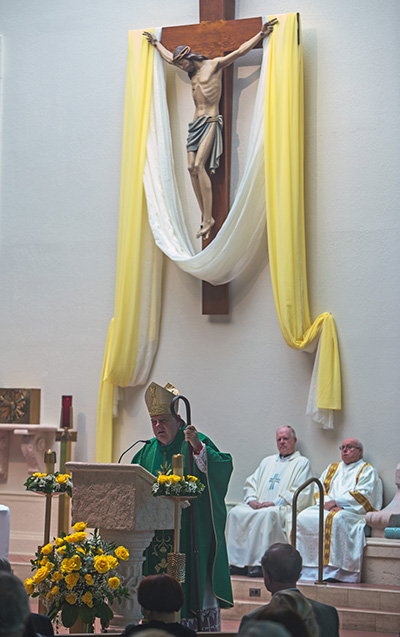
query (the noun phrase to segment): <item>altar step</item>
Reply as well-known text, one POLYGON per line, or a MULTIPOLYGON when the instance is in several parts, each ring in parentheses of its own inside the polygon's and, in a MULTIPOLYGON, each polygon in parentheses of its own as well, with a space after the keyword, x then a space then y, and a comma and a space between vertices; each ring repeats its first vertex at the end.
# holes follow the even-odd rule
POLYGON ((32 576, 32 572, 30 560, 35 557, 34 554, 30 555, 20 554, 9 554, 9 561, 14 574, 23 581, 27 578, 32 576))
MULTIPOLYGON (((400 587, 366 584, 329 584, 320 586, 299 581, 298 586, 304 595, 315 600, 335 606, 339 614, 341 630, 349 631, 364 631, 396 635, 400 634, 400 587)), ((258 607, 269 602, 271 594, 266 590, 262 579, 242 577, 232 577, 232 583, 234 599, 234 608, 222 610, 222 619, 228 621, 238 621, 246 614, 258 607)))

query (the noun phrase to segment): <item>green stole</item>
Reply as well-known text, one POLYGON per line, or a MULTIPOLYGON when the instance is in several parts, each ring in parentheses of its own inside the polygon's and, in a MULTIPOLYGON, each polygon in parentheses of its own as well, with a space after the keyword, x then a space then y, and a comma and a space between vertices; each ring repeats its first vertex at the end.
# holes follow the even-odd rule
MULTIPOLYGON (((199 557, 199 572, 201 603, 202 605, 207 573, 209 573, 213 592, 218 601, 220 607, 231 607, 233 603, 231 584, 225 539, 226 509, 224 500, 233 466, 230 454, 221 453, 210 439, 199 432, 199 438, 206 447, 207 459, 207 475, 201 472, 193 460, 193 474, 202 482, 206 484, 206 490, 196 500, 196 523, 199 557)), ((188 455, 188 445, 184 438, 184 433, 181 428, 170 445, 161 445, 155 437, 133 457, 132 463, 139 464, 155 475, 172 473, 172 458, 174 454, 183 453, 185 460, 184 474, 189 472, 188 455)), ((181 551, 186 554, 186 580, 183 586, 185 601, 182 611, 182 618, 190 618, 195 615, 196 607, 190 506, 182 511, 181 535, 180 539, 181 551)), ((143 567, 143 575, 166 572, 168 552, 173 552, 173 530, 166 531, 156 530, 152 541, 144 554, 146 558, 143 567)))

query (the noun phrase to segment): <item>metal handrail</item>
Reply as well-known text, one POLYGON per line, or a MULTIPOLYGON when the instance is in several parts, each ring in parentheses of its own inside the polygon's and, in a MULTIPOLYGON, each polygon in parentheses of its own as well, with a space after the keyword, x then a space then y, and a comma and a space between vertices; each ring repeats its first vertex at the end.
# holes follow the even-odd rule
POLYGON ((320 493, 319 504, 319 524, 318 547, 318 578, 315 582, 315 584, 326 584, 323 580, 323 550, 324 528, 324 491, 322 483, 318 478, 312 477, 302 484, 296 491, 293 498, 292 509, 292 519, 291 542, 292 546, 296 549, 297 501, 299 494, 308 486, 313 482, 317 484, 320 493))

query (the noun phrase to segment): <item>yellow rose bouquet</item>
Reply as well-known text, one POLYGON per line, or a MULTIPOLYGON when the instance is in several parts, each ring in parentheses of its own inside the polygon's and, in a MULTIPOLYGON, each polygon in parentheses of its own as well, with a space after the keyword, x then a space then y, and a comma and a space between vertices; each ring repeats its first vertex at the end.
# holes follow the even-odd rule
POLYGON ((152 487, 152 492, 154 496, 183 496, 187 497, 192 496, 198 496, 202 494, 205 488, 205 485, 199 481, 197 477, 188 475, 184 478, 174 474, 170 475, 159 475, 157 480, 152 487))
POLYGON ((71 498, 73 484, 70 475, 57 472, 51 474, 36 472, 25 481, 24 485, 27 490, 35 492, 44 493, 48 495, 55 493, 67 493, 71 498))
POLYGON ((43 546, 35 555, 35 559, 31 560, 33 576, 25 580, 25 587, 29 595, 33 597, 42 596, 50 620, 60 620, 63 626, 69 628, 75 623, 78 617, 93 630, 95 618, 100 618, 103 630, 108 627, 113 616, 113 612, 110 606, 116 599, 119 603, 129 597, 128 589, 122 586, 121 580, 117 573, 120 560, 129 560, 129 553, 126 548, 104 540, 99 536, 97 529, 89 537, 86 532, 86 523, 80 522, 73 526, 73 533, 68 535, 63 532, 54 541, 43 546))

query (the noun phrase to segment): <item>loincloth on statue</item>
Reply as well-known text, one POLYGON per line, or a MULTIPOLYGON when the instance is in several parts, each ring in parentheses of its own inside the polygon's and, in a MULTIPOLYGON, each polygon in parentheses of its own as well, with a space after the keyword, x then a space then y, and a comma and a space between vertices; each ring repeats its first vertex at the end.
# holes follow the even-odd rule
POLYGON ((188 134, 186 147, 188 152, 197 152, 199 146, 208 132, 212 123, 216 123, 215 130, 215 134, 209 160, 209 164, 210 172, 214 174, 219 165, 219 159, 223 151, 223 140, 222 136, 223 118, 221 114, 215 117, 204 115, 189 123, 188 128, 188 134))

